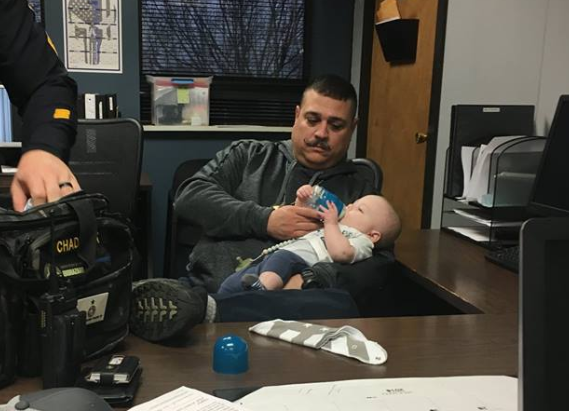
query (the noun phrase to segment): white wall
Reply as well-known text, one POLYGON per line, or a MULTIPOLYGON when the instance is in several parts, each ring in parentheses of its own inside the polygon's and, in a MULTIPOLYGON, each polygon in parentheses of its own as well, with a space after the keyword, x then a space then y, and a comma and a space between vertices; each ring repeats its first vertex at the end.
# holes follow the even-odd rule
POLYGON ((555 110, 558 99, 561 94, 569 94, 569 26, 568 22, 569 14, 569 1, 565 0, 549 0, 543 60, 540 83, 540 92, 536 110, 537 114, 536 124, 538 134, 546 135, 549 129, 555 110))
POLYGON ((547 131, 559 95, 569 90, 569 26, 565 23, 569 15, 569 0, 449 0, 438 136, 433 200, 432 227, 437 229, 440 224, 446 150, 449 142, 450 118, 451 106, 455 104, 531 104, 536 106, 536 133, 543 134, 547 131))

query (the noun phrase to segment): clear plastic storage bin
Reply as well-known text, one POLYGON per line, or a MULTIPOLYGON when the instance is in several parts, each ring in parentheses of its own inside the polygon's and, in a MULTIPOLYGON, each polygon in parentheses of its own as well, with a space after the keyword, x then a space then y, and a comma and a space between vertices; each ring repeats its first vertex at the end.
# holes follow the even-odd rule
POLYGON ((213 77, 198 77, 194 78, 184 77, 161 77, 147 76, 147 81, 152 84, 152 122, 156 125, 181 125, 204 126, 209 125, 209 87, 213 77))

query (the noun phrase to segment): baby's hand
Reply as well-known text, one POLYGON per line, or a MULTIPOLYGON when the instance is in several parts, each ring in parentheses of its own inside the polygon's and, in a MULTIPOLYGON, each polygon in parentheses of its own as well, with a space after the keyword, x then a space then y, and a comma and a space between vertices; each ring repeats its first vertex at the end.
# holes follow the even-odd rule
POLYGON ((337 208, 335 204, 331 201, 327 201, 327 207, 320 206, 319 210, 319 217, 323 220, 324 224, 338 224, 339 217, 337 208))
POLYGON ((302 186, 297 190, 296 197, 295 205, 298 206, 306 206, 307 200, 312 196, 313 192, 313 188, 311 185, 307 184, 302 186))

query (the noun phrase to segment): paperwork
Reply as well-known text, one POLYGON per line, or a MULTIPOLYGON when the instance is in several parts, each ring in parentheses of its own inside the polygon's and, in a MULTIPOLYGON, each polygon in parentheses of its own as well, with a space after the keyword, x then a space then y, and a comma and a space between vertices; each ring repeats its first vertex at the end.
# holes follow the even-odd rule
POLYGON ((517 411, 517 379, 504 376, 468 376, 463 377, 412 378, 358 380, 265 387, 248 395, 237 402, 252 411, 270 410, 275 411, 354 411, 435 411, 517 411))
POLYGON ((479 152, 484 145, 480 147, 463 146, 461 149, 461 160, 463 172, 463 188, 462 197, 464 197, 470 182, 473 167, 477 160, 479 152))
POLYGON ((182 386, 179 388, 140 405, 130 408, 130 411, 222 411, 246 411, 248 410, 236 404, 231 403, 225 400, 209 395, 197 390, 182 386))
POLYGON ((264 387, 233 403, 226 401, 187 387, 181 387, 143 404, 133 407, 129 411, 315 411, 409 411, 517 411, 517 378, 502 376, 465 376, 459 377, 408 378, 354 380, 264 387))
POLYGON ((466 199, 470 201, 479 201, 480 198, 488 192, 491 161, 491 155, 506 143, 512 140, 520 138, 525 136, 504 136, 502 137, 495 137, 486 145, 481 146, 471 176, 470 181, 465 184, 463 194, 466 199))
POLYGON ((488 213, 482 213, 478 210, 472 209, 460 209, 458 208, 453 210, 454 213, 469 219, 474 222, 490 227, 517 227, 522 225, 522 221, 511 221, 493 220, 490 218, 488 218, 488 213))
POLYGON ((462 147, 461 152, 463 175, 463 191, 462 196, 468 201, 474 201, 487 207, 500 206, 523 206, 527 204, 543 148, 545 140, 539 137, 519 136, 494 137, 487 145, 481 145, 479 149, 472 147, 462 147))
POLYGON ((461 235, 471 239, 477 242, 490 242, 490 233, 488 229, 484 227, 462 227, 450 226, 445 228, 452 231, 453 231, 461 235))

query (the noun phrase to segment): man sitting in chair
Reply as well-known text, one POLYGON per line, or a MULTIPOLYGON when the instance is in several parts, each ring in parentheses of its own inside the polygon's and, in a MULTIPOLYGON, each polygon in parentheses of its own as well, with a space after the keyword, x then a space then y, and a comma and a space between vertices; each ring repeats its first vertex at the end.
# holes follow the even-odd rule
MULTIPOLYGON (((293 317, 294 304, 284 300, 286 292, 252 292, 227 296, 207 295, 217 291, 225 276, 235 271, 236 257, 253 257, 277 242, 301 236, 322 227, 318 210, 294 205, 297 189, 306 184, 319 185, 334 193, 346 204, 366 195, 376 193, 371 183, 361 177, 353 163, 345 159, 353 131, 357 124, 357 97, 353 85, 336 75, 326 75, 315 78, 305 90, 300 104, 297 108, 290 141, 269 141, 243 140, 235 142, 220 152, 198 172, 179 187, 174 205, 178 217, 202 225, 204 234, 190 255, 188 277, 180 280, 156 279, 142 281, 134 285, 131 318, 131 330, 143 338, 153 341, 163 340, 180 333, 197 323, 224 319, 223 311, 235 313, 244 305, 257 304, 261 313, 264 307, 281 307, 277 315, 281 318, 293 317), (160 315, 150 313, 158 304, 160 315), (259 294, 254 299, 250 294, 259 294)), ((393 261, 391 250, 379 250, 371 259, 349 266, 361 271, 373 272, 373 276, 381 276, 377 269, 384 263, 393 261)), ((289 287, 302 288, 302 277, 296 274, 289 283, 289 287)), ((341 316, 332 308, 338 301, 330 301, 330 318, 341 316)), ((242 320, 255 320, 249 317, 242 320)))

